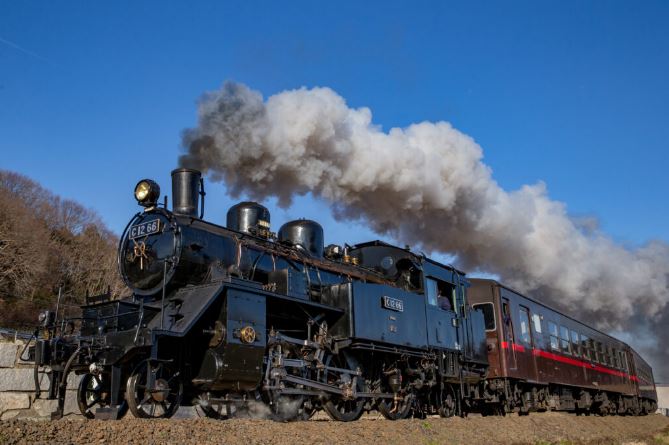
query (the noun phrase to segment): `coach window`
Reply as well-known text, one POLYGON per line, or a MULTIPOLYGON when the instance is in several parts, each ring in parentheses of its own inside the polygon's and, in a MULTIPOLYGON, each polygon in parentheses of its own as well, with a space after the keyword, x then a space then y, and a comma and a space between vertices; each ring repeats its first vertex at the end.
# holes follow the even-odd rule
POLYGON ((567 354, 571 354, 569 338, 569 332, 567 328, 563 326, 560 326, 561 345, 561 349, 563 353, 567 354))
POLYGON ((595 343, 593 339, 591 337, 588 341, 588 346, 590 357, 590 359, 594 361, 596 360, 596 356, 595 343))
POLYGON ((480 303, 473 305, 474 310, 478 310, 481 311, 484 317, 485 325, 485 331, 495 331, 496 329, 494 307, 492 303, 480 303))
POLYGON ((611 351, 610 347, 606 345, 604 345, 604 352, 605 364, 612 366, 611 351))
POLYGON ((579 344, 579 334, 576 332, 572 330, 573 331, 570 331, 571 336, 572 350, 574 355, 576 356, 580 356, 582 352, 581 352, 579 344))
POLYGON ((582 354, 586 359, 590 359, 591 357, 589 346, 589 341, 588 337, 582 334, 580 335, 581 343, 581 348, 582 354))
POLYGON ((536 313, 532 315, 532 319, 535 332, 538 333, 542 333, 541 320, 541 319, 540 315, 536 313))
POLYGON ((558 333, 557 325, 554 323, 549 321, 548 323, 550 338, 551 349, 559 350, 559 346, 558 333))
POLYGON ((620 364, 618 352, 614 347, 612 350, 612 352, 613 364, 616 369, 620 369, 620 364))
POLYGON ((529 313, 528 309, 524 307, 519 307, 519 315, 520 325, 521 341, 527 344, 531 344, 530 329, 529 313))
POLYGON ((596 361, 600 363, 604 363, 603 354, 603 347, 601 342, 596 342, 596 361))
POLYGON ((619 352, 620 357, 621 369, 625 371, 628 371, 625 356, 624 350, 619 352))

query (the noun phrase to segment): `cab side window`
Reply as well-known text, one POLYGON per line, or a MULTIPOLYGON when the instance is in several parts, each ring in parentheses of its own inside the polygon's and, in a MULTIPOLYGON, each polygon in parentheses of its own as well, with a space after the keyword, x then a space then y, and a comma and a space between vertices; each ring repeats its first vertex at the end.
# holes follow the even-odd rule
POLYGON ((429 305, 433 306, 437 306, 437 281, 430 278, 426 278, 426 287, 425 292, 426 290, 427 301, 429 305))
POLYGON ((453 311, 455 306, 455 286, 446 282, 432 278, 426 278, 425 282, 426 284, 426 293, 428 304, 432 306, 436 306, 443 310, 453 311))

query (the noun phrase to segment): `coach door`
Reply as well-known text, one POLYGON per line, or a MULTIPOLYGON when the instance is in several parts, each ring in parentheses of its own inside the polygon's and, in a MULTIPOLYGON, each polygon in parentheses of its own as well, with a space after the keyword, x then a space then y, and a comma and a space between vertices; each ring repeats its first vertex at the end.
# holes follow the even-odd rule
POLYGON ((521 373, 528 376, 530 381, 531 380, 537 381, 537 371, 535 359, 533 352, 534 346, 534 340, 531 330, 529 309, 523 306, 519 306, 519 332, 518 345, 513 348, 517 350, 516 360, 521 373))
POLYGON ((506 298, 502 298, 502 315, 504 339, 502 342, 502 348, 505 352, 506 361, 508 370, 516 370, 517 368, 516 354, 514 346, 515 342, 513 324, 509 300, 506 298))

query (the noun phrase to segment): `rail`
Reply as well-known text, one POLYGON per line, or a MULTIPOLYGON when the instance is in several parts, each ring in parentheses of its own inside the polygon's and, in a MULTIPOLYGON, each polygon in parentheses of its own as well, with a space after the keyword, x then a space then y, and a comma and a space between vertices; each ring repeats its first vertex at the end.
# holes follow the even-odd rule
POLYGON ((0 328, 0 337, 9 338, 13 338, 15 341, 19 339, 28 340, 32 338, 32 332, 26 331, 21 331, 13 329, 5 328, 0 328))

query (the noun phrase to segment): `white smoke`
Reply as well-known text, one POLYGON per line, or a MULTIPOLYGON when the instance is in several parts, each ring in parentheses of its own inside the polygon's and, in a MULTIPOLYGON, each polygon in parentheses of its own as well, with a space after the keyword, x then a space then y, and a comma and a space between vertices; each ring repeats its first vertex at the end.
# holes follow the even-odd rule
MULTIPOLYGON (((455 253, 462 268, 475 268, 498 274, 505 283, 565 309, 579 318, 594 321, 603 329, 633 330, 630 320, 644 320, 653 326, 666 316, 669 299, 669 246, 659 240, 633 250, 619 245, 598 230, 594 222, 571 220, 563 203, 549 199, 544 183, 528 185, 514 191, 505 191, 493 180, 490 168, 482 162, 483 150, 473 139, 444 122, 424 122, 384 132, 373 123, 369 108, 350 109, 343 98, 328 88, 301 89, 283 92, 264 100, 260 94, 241 84, 226 83, 221 90, 204 95, 199 104, 199 126, 185 131, 182 165, 197 168, 228 185, 233 194, 245 193, 259 200, 274 195, 282 205, 289 205, 293 195, 310 193, 331 203, 338 219, 363 219, 375 231, 433 252, 455 253)), ((655 344, 665 347, 659 336, 655 344)))

